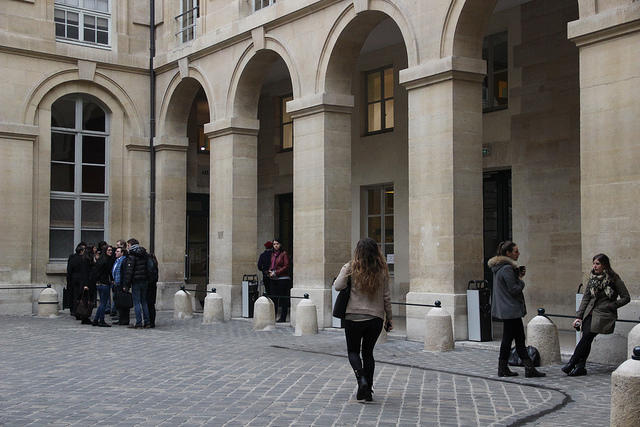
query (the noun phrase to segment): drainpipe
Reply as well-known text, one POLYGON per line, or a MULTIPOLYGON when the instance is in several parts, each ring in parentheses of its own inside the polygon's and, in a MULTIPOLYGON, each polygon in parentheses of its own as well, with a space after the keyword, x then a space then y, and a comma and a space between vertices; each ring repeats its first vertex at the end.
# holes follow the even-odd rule
POLYGON ((156 129, 155 106, 155 94, 156 86, 154 66, 155 46, 155 0, 150 0, 150 23, 149 27, 150 45, 149 70, 150 84, 150 138, 149 142, 150 152, 150 224, 149 251, 155 253, 155 222, 156 182, 156 160, 154 142, 156 129))

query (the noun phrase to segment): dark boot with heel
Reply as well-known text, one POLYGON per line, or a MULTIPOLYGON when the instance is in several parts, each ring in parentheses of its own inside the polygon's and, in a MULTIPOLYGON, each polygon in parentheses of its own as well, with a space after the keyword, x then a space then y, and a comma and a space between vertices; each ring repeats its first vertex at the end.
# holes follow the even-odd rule
POLYGON ((364 400, 368 394, 370 397, 370 390, 369 385, 365 376, 363 370, 354 370, 355 375, 358 383, 358 387, 356 397, 357 400, 364 400))
POLYGON ((564 365, 561 369, 565 374, 569 375, 576 365, 578 360, 575 356, 572 356, 568 362, 568 363, 564 365))
POLYGON ((525 377, 528 378, 540 377, 544 377, 547 375, 546 374, 537 370, 534 366, 533 362, 529 359, 527 360, 523 360, 523 363, 525 367, 525 377))
POLYGON ((518 373, 514 372, 512 372, 509 368, 508 364, 508 360, 499 359, 498 377, 507 377, 518 376, 518 373))
POLYGON ((575 366, 568 374, 568 376, 582 376, 587 375, 586 364, 586 359, 580 359, 575 365, 575 366))

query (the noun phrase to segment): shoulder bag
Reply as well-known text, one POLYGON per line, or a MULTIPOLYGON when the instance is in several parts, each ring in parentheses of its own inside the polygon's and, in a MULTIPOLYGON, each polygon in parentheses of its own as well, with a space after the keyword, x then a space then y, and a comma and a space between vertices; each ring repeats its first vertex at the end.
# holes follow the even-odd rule
POLYGON ((352 285, 351 276, 348 276, 347 287, 339 291, 333 310, 333 316, 340 319, 344 319, 346 314, 347 305, 350 297, 351 285, 352 285))

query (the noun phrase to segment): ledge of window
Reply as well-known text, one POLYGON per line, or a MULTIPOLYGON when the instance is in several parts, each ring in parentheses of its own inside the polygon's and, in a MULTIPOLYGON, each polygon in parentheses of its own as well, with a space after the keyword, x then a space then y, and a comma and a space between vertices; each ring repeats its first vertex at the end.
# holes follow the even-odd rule
POLYGON ((78 41, 75 40, 56 37, 56 41, 59 42, 78 46, 89 47, 98 49, 103 50, 112 50, 111 46, 107 45, 102 45, 94 43, 78 41))
POLYGON ((66 275, 67 262, 63 261, 50 261, 46 266, 45 273, 48 275, 66 275))
POLYGON ((365 132, 363 135, 363 137, 373 136, 382 134, 389 133, 394 131, 394 130, 393 126, 392 128, 383 129, 378 131, 370 132, 365 132))
POLYGON ((505 110, 508 109, 508 105, 503 105, 499 106, 496 106, 483 109, 483 113, 488 113, 505 110))

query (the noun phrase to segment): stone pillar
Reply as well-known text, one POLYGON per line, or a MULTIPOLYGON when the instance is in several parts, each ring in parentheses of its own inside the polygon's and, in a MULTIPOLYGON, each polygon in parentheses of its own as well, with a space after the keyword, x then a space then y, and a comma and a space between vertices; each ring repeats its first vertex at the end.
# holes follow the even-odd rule
POLYGON ((640 418, 640 347, 635 347, 633 353, 632 358, 621 364, 611 375, 611 401, 610 426, 614 427, 624 427, 637 426, 640 418))
MULTIPOLYGON (((294 285, 291 295, 301 297, 307 292, 318 307, 318 326, 322 328, 331 326, 331 291, 332 279, 337 276, 343 264, 351 258, 351 112, 353 108, 353 97, 349 95, 318 94, 288 102, 287 109, 294 119, 294 229, 294 285)), ((295 310, 291 310, 292 322, 295 325, 295 310)))
POLYGON ((159 265, 159 278, 156 305, 158 309, 169 309, 173 307, 173 296, 184 282, 184 256, 186 236, 186 183, 187 179, 186 162, 188 143, 188 138, 172 137, 158 137, 154 142, 156 153, 156 167, 155 242, 155 252, 159 265))
MULTIPOLYGON (((482 165, 482 134, 481 81, 486 69, 484 61, 467 58, 449 58, 432 61, 400 72, 400 82, 408 89, 409 201, 409 247, 410 291, 405 299, 409 303, 431 304, 436 299, 442 301, 442 307, 452 314, 455 339, 467 339, 466 286, 469 280, 483 278, 482 165)), ((407 338, 413 340, 422 340, 426 308, 407 306, 407 338)))
POLYGON ((224 312, 225 320, 241 316, 241 283, 243 274, 255 274, 257 270, 257 137, 259 121, 252 119, 233 118, 205 124, 205 133, 210 140, 210 180, 210 260, 209 269, 210 273, 208 289, 215 288, 224 301, 224 312))

